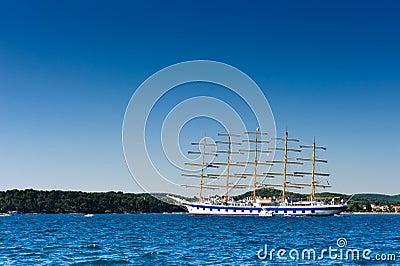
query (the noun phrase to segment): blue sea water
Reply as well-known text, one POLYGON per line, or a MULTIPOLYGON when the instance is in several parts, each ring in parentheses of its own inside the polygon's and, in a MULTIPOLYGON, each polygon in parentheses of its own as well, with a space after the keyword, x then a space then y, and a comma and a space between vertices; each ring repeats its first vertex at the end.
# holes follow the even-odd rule
POLYGON ((344 215, 337 217, 305 217, 301 218, 285 217, 197 217, 184 214, 122 214, 96 215, 91 218, 86 218, 82 215, 69 215, 20 215, 0 218, 0 264, 5 265, 219 265, 375 265, 400 265, 400 215, 344 215), (314 249, 317 253, 315 261, 305 253, 304 259, 301 255, 304 249, 314 249), (360 251, 360 259, 349 254, 348 259, 344 255, 348 249, 356 249, 360 251), (319 258, 322 250, 330 247, 337 250, 330 258, 328 253, 319 258), (370 248, 371 252, 364 260, 361 253, 370 248), (285 253, 278 258, 278 249, 284 249, 285 253), (297 260, 296 249, 300 254, 297 260), (266 248, 268 256, 264 256, 266 248))

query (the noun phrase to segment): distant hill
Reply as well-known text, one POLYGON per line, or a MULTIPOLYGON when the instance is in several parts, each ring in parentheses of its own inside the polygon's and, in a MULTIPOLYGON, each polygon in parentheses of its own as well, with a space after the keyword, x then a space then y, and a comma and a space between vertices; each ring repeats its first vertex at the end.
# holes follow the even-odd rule
MULTIPOLYGON (((376 202, 376 203, 380 202, 385 203, 396 203, 400 204, 400 195, 391 195, 368 193, 363 193, 359 194, 355 194, 351 201, 356 200, 364 200, 369 201, 373 203, 376 202)), ((282 191, 278 189, 270 188, 263 188, 257 190, 257 195, 263 197, 274 197, 278 198, 281 197, 282 191)), ((316 193, 316 198, 321 199, 325 199, 340 198, 345 200, 349 199, 352 195, 338 193, 324 192, 316 193)), ((309 197, 309 194, 304 194, 289 192, 285 192, 289 198, 296 198, 300 199, 301 198, 305 199, 309 197)), ((234 197, 237 199, 241 199, 247 197, 252 197, 253 193, 252 190, 241 195, 234 197)))
MULTIPOLYGON (((273 197, 280 198, 282 194, 282 191, 278 189, 270 188, 263 188, 257 190, 257 196, 266 197, 273 197)), ((333 198, 338 198, 346 200, 350 198, 352 196, 350 195, 328 192, 325 192, 321 193, 316 193, 316 198, 318 199, 329 200, 333 198)), ((289 198, 296 199, 305 199, 309 198, 309 194, 303 194, 290 192, 286 192, 286 194, 289 198)), ((236 199, 242 199, 248 197, 252 197, 253 193, 254 192, 250 191, 238 196, 233 197, 236 199)))
POLYGON ((365 200, 367 200, 374 203, 381 203, 381 204, 385 203, 389 203, 400 204, 400 194, 398 195, 392 195, 378 194, 374 194, 364 193, 362 194, 357 194, 356 193, 355 198, 365 200))

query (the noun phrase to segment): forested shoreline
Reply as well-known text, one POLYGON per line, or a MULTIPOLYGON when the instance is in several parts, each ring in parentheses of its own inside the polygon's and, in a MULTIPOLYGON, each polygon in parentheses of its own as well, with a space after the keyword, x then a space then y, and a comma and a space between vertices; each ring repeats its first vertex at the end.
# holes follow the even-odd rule
MULTIPOLYGON (((15 190, 0 191, 0 213, 5 213, 13 211, 18 211, 24 213, 47 213, 51 214, 66 213, 143 213, 186 212, 185 208, 164 202, 148 194, 143 193, 101 192, 65 191, 58 190, 46 191, 29 189, 23 190, 15 190)), ((360 194, 355 196, 350 200, 348 212, 370 212, 376 204, 378 209, 384 207, 390 212, 397 212, 400 204, 400 195, 360 194)), ((264 197, 274 197, 279 198, 281 194, 280 190, 269 188, 266 188, 257 190, 257 195, 264 197)), ((325 192, 317 194, 317 198, 324 198, 328 200, 334 198, 348 200, 351 196, 349 195, 325 192)), ((305 199, 309 195, 287 192, 289 198, 301 198, 305 199)), ((233 198, 237 199, 247 197, 251 197, 252 191, 233 198)), ((165 195, 160 195, 168 201, 165 195)))
POLYGON ((62 191, 58 190, 46 191, 28 189, 24 190, 9 190, 0 192, 0 213, 4 213, 16 210, 23 213, 47 213, 51 214, 66 213, 94 213, 98 214, 105 213, 152 213, 175 212, 182 212, 186 211, 184 208, 166 203, 155 198, 148 194, 140 194, 117 192, 92 192, 70 191, 62 191))

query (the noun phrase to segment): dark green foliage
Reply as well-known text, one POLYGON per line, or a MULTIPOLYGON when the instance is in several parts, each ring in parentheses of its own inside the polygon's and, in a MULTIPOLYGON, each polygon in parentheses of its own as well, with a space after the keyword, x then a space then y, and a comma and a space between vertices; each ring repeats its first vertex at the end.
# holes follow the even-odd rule
POLYGON ((147 194, 137 194, 117 192, 97 192, 93 193, 73 191, 40 191, 28 189, 26 190, 11 190, 0 193, 0 212, 5 212, 17 210, 24 213, 151 213, 174 212, 182 212, 186 210, 181 207, 169 204, 161 201, 147 194))
POLYGON ((389 203, 387 202, 400 205, 400 195, 396 195, 390 196, 392 195, 378 194, 357 194, 356 197, 361 200, 366 200, 373 201, 375 204, 382 205, 389 203))
MULTIPOLYGON (((280 198, 282 194, 282 191, 277 189, 271 188, 262 188, 257 190, 257 196, 264 197, 273 197, 280 198)), ((248 197, 253 197, 253 191, 250 191, 238 196, 233 197, 237 200, 238 199, 242 199, 248 197)), ((294 193, 290 192, 287 192, 287 196, 290 197, 297 197, 301 195, 299 194, 294 193)))

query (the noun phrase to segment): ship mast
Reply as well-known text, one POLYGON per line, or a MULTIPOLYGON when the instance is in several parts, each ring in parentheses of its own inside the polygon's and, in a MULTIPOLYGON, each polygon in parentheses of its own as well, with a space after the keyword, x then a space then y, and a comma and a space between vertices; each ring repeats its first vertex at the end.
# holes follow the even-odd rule
MULTIPOLYGON (((228 202, 229 198, 229 189, 232 188, 243 188, 246 186, 242 185, 231 185, 230 180, 230 178, 246 178, 242 176, 232 175, 230 171, 230 167, 233 166, 246 166, 238 163, 232 162, 231 155, 236 154, 241 154, 241 152, 235 151, 232 150, 232 145, 241 145, 242 143, 232 141, 232 137, 240 137, 240 135, 230 133, 230 131, 227 132, 229 133, 219 133, 218 136, 225 136, 227 137, 227 141, 216 141, 217 144, 220 144, 227 145, 227 150, 219 150, 215 151, 218 155, 218 153, 222 153, 227 154, 227 162, 215 162, 214 164, 219 166, 220 165, 226 165, 226 170, 225 191, 225 202, 228 202)), ((218 176, 213 174, 211 175, 207 175, 213 177, 218 176)), ((213 187, 220 187, 222 186, 213 185, 213 187)))
POLYGON ((216 147, 216 145, 212 143, 208 143, 207 140, 206 135, 201 143, 196 143, 194 142, 190 144, 198 146, 202 145, 200 146, 204 147, 199 151, 188 151, 188 154, 200 154, 202 159, 201 164, 195 163, 185 163, 185 165, 196 166, 200 166, 201 168, 200 175, 190 174, 182 174, 182 176, 197 177, 201 180, 199 186, 196 186, 182 185, 186 187, 197 188, 201 189, 200 190, 199 197, 199 201, 202 202, 204 201, 203 196, 203 189, 207 188, 208 189, 216 189, 216 188, 208 186, 207 184, 204 184, 204 178, 214 178, 205 174, 205 169, 209 167, 218 168, 218 166, 214 165, 211 163, 206 163, 205 157, 206 155, 219 156, 215 153, 211 152, 207 152, 206 149, 207 146, 212 146, 216 147))
POLYGON ((303 188, 302 184, 294 184, 287 181, 287 176, 298 177, 302 177, 302 174, 296 172, 294 173, 288 173, 287 168, 287 164, 293 164, 302 165, 302 162, 290 161, 288 159, 288 152, 302 152, 298 149, 289 148, 288 145, 289 142, 299 142, 299 139, 293 139, 289 138, 288 130, 286 130, 284 138, 272 138, 272 140, 284 141, 284 146, 282 149, 281 147, 275 148, 270 148, 270 150, 276 150, 283 151, 283 161, 276 160, 268 161, 266 163, 279 164, 283 164, 283 172, 269 172, 267 176, 268 177, 283 176, 283 180, 282 184, 276 185, 264 185, 267 186, 277 186, 282 187, 282 197, 281 201, 284 202, 286 201, 286 189, 290 187, 291 188, 303 188))
POLYGON ((266 177, 266 173, 262 174, 258 174, 257 171, 257 166, 260 165, 273 165, 268 163, 263 162, 259 162, 259 158, 258 154, 261 153, 271 153, 271 151, 265 151, 260 148, 259 149, 259 144, 264 143, 269 143, 269 141, 266 141, 261 139, 262 135, 269 135, 265 132, 261 132, 259 128, 257 127, 255 132, 244 132, 244 134, 249 135, 255 135, 254 139, 246 139, 241 141, 243 142, 254 143, 254 147, 253 149, 245 150, 238 150, 241 152, 246 153, 254 153, 254 161, 240 162, 238 163, 245 164, 253 164, 253 173, 248 173, 238 174, 238 176, 252 176, 253 180, 252 184, 253 194, 253 201, 255 204, 256 200, 256 191, 258 187, 257 177, 266 177))
POLYGON ((304 161, 311 161, 311 172, 294 172, 301 175, 311 175, 311 183, 309 184, 301 184, 304 186, 310 186, 311 188, 310 200, 315 202, 315 188, 318 187, 324 187, 322 188, 330 187, 330 185, 323 185, 318 182, 317 184, 314 177, 317 176, 327 177, 330 175, 326 173, 316 173, 315 170, 315 165, 317 162, 320 163, 327 163, 327 160, 317 159, 316 155, 316 151, 317 149, 326 150, 326 148, 324 147, 316 146, 315 137, 314 140, 313 144, 308 146, 304 145, 300 145, 300 148, 308 148, 312 149, 312 153, 311 158, 297 158, 297 160, 304 161))

